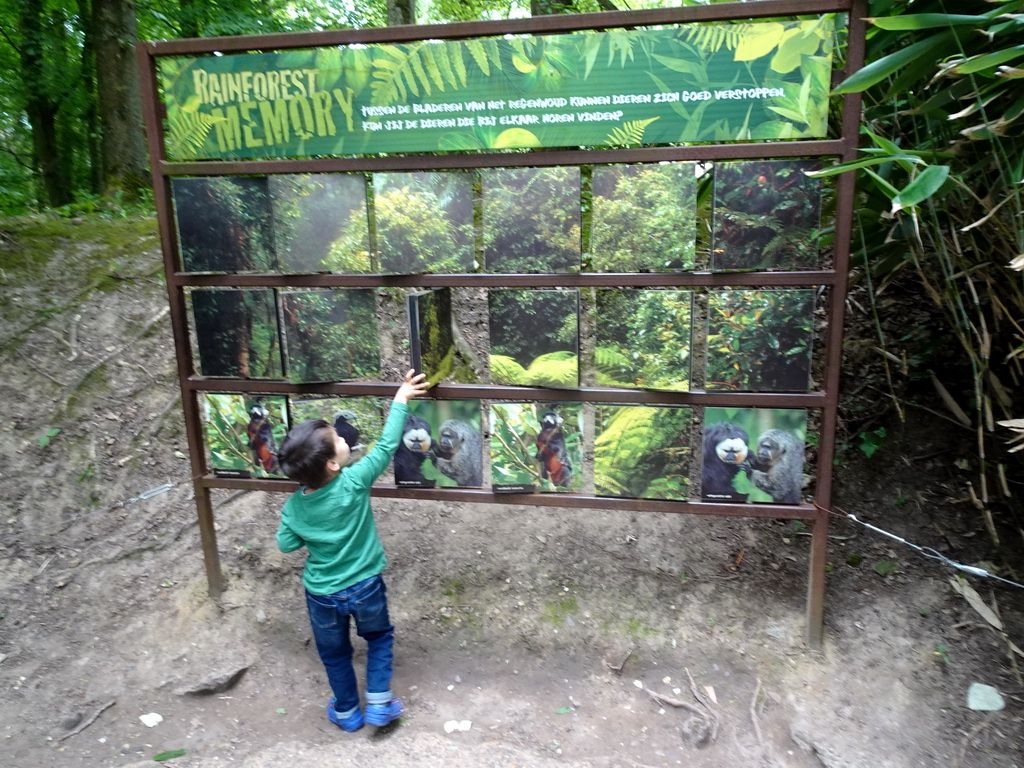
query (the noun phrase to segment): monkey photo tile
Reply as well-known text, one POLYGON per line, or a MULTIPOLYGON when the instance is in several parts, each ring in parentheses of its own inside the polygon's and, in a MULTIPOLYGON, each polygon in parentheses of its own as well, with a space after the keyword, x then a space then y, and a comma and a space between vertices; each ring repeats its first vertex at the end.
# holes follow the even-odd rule
POLYGON ((296 383, 375 379, 380 374, 380 343, 378 332, 375 290, 366 288, 338 288, 302 291, 285 291, 281 293, 287 353, 287 370, 289 380, 296 383))
POLYGON ((410 356, 412 369, 427 374, 427 382, 432 386, 450 377, 456 364, 457 352, 455 342, 450 288, 438 288, 411 294, 407 297, 407 304, 410 333, 410 356))
POLYGON ((803 409, 772 409, 708 407, 704 411, 701 481, 701 497, 703 501, 719 501, 761 503, 801 504, 804 482, 804 458, 807 433, 807 411, 803 409))
POLYGON ((821 180, 806 175, 805 171, 820 170, 821 164, 816 160, 796 159, 714 163, 712 270, 794 270, 819 268, 820 215, 823 186, 821 180))
POLYGON ((350 449, 349 465, 354 463, 366 455, 380 437, 385 419, 384 398, 368 396, 328 397, 312 397, 290 396, 288 400, 291 425, 295 425, 310 419, 322 419, 333 426, 338 435, 344 438, 350 449))
POLYGON ((465 171, 418 171, 412 172, 378 173, 373 174, 375 234, 375 251, 378 257, 380 272, 389 274, 465 273, 476 271, 474 228, 473 174, 465 171))
POLYGON ((596 496, 686 501, 689 499, 690 436, 691 408, 664 406, 596 405, 595 410, 594 476, 596 496))
POLYGON ((488 301, 490 336, 490 377, 492 383, 570 389, 579 387, 579 290, 574 289, 492 289, 488 291, 488 301))
POLYGON ((527 493, 542 492, 579 493, 583 486, 583 405, 579 403, 491 403, 489 417, 492 488, 495 493, 527 493))
POLYGON ((172 193, 182 269, 186 272, 270 272, 276 269, 266 177, 195 177, 171 179, 172 193))
POLYGON ((486 168, 481 170, 482 242, 486 271, 493 273, 574 273, 580 271, 582 254, 581 239, 581 174, 579 166, 538 168, 486 168))
POLYGON ((200 372, 203 376, 218 377, 280 379, 283 373, 280 334, 275 290, 262 288, 244 289, 209 289, 193 288, 188 293, 191 305, 200 372))
POLYGON ((745 290, 711 291, 708 295, 706 390, 767 392, 778 391, 807 392, 810 380, 815 293, 814 289, 781 289, 777 290, 745 290))
POLYGON ((596 380, 599 386, 685 391, 689 389, 692 328, 692 291, 664 289, 602 288, 596 290, 595 345, 596 380))
POLYGON ((285 396, 201 393, 202 405, 204 440, 211 468, 218 477, 282 477, 278 462, 277 450, 288 430, 287 403, 285 396))
POLYGON ((591 266, 594 272, 670 272, 694 269, 697 211, 697 187, 695 162, 613 166, 594 166, 592 174, 591 266))
POLYGON ((374 271, 370 249, 366 178, 363 174, 347 173, 327 173, 323 174, 282 174, 269 176, 269 191, 273 216, 274 238, 280 271, 289 274, 332 272, 339 273, 369 273, 374 271))
POLYGON ((483 455, 481 425, 481 404, 479 400, 427 400, 418 398, 410 402, 402 437, 394 458, 394 473, 396 485, 403 487, 431 488, 436 487, 481 487, 483 480, 483 455))

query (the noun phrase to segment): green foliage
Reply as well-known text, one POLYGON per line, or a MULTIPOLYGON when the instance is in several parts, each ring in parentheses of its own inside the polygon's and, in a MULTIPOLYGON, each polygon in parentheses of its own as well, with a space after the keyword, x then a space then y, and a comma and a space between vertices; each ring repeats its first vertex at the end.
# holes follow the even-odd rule
POLYGON ((562 388, 576 388, 579 384, 578 356, 571 352, 565 351, 557 351, 538 356, 533 360, 525 371, 521 379, 521 385, 562 388))
POLYGON ((373 377, 380 371, 379 351, 380 345, 377 330, 376 298, 372 289, 331 289, 314 291, 286 292, 282 294, 288 350, 288 376, 294 382, 332 381, 373 377))
POLYGON ((709 296, 707 388, 743 391, 802 391, 808 388, 811 350, 814 293, 808 290, 765 290, 761 291, 714 291, 709 296))
MULTIPOLYGON (((871 297, 911 274, 919 283, 924 305, 934 309, 935 326, 927 338, 949 341, 957 346, 930 343, 916 355, 921 362, 908 368, 909 376, 922 376, 924 368, 941 369, 951 411, 967 412, 977 435, 977 494, 983 504, 991 503, 993 484, 1010 491, 997 477, 1005 473, 1006 453, 986 439, 996 421, 1020 416, 1011 391, 1019 380, 1024 352, 1018 324, 1024 313, 1024 280, 1006 268, 1015 255, 1024 254, 1024 205, 1020 182, 1024 175, 1024 135, 1020 130, 1024 113, 1024 81, 1020 74, 1022 20, 1019 1, 989 2, 970 0, 957 6, 955 15, 940 0, 923 0, 906 5, 877 0, 870 5, 873 25, 869 28, 868 65, 838 86, 838 93, 864 91, 866 134, 870 142, 861 160, 828 171, 858 170, 861 175, 857 277, 868 282, 871 297)), ((889 338, 878 323, 882 346, 909 344, 904 338, 889 338)))
POLYGON ((487 270, 493 272, 571 272, 579 270, 581 254, 580 229, 580 170, 575 167, 484 169, 482 173, 483 225, 483 249, 487 270))
POLYGON ((602 496, 687 500, 689 486, 688 468, 690 455, 689 438, 690 410, 676 407, 597 406, 596 425, 597 434, 594 447, 594 472, 596 493, 602 496))
POLYGON ((695 263, 696 197, 696 182, 693 163, 638 166, 601 166, 594 169, 591 246, 592 268, 596 271, 619 272, 642 271, 665 271, 693 268, 695 263))
POLYGON ((474 270, 473 237, 473 210, 471 180, 466 173, 422 173, 374 174, 375 195, 376 248, 382 271, 409 274, 439 272, 469 272, 474 270))
POLYGON ((183 269, 187 271, 271 271, 276 265, 272 244, 270 209, 266 177, 202 177, 173 179, 174 204, 183 269))
POLYGON ((323 419, 332 425, 339 412, 345 414, 348 421, 360 431, 359 441, 369 449, 377 440, 382 432, 385 418, 384 399, 370 396, 355 396, 351 397, 307 398, 288 398, 292 424, 297 424, 309 419, 323 419))
POLYGON ((526 369, 513 358, 508 356, 491 354, 490 359, 491 381, 514 385, 520 385, 524 383, 526 369))
POLYGON ((44 448, 51 442, 53 438, 60 434, 62 430, 59 428, 54 427, 47 430, 43 435, 38 438, 38 442, 40 447, 44 448))
POLYGON ((715 164, 714 258, 711 266, 716 269, 816 269, 819 262, 818 247, 822 185, 818 179, 807 176, 804 172, 818 167, 818 163, 804 160, 774 160, 715 164))
POLYGON ((273 213, 274 238, 281 270, 287 272, 317 272, 329 270, 341 257, 352 272, 365 272, 371 270, 367 208, 366 180, 364 174, 279 174, 269 177, 269 187, 273 213), (329 259, 330 254, 336 254, 334 262, 329 259))
POLYGON ((688 291, 671 290, 597 289, 596 347, 598 351, 597 380, 599 385, 667 389, 687 389, 690 372, 690 329, 692 310, 692 294, 688 291))
POLYGON ((871 458, 884 444, 888 435, 886 427, 879 427, 873 430, 860 433, 858 447, 864 454, 867 458, 871 458))
POLYGON ((575 356, 578 351, 579 298, 577 290, 536 290, 498 289, 488 291, 491 355, 511 357, 525 368, 529 368, 534 360, 553 352, 564 352, 575 356))

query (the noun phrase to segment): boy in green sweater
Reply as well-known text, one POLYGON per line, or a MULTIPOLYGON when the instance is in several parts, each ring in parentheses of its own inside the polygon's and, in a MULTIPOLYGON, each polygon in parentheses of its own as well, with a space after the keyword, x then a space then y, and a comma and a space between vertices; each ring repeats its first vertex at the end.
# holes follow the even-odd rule
POLYGON ((316 645, 334 695, 327 707, 328 718, 345 731, 356 731, 366 722, 376 726, 388 725, 403 713, 402 702, 391 692, 393 629, 389 619, 385 585, 381 574, 387 562, 370 507, 370 487, 386 467, 399 445, 408 411, 408 401, 424 393, 429 388, 424 375, 410 370, 396 393, 380 439, 365 457, 348 467, 351 447, 323 419, 306 420, 289 432, 277 454, 284 475, 303 484, 284 504, 276 541, 281 552, 290 552, 304 546, 309 550, 303 574, 307 605, 316 645), (367 641, 366 706, 365 718, 359 704, 359 693, 352 663, 353 648, 349 636, 350 617, 355 619, 356 633, 367 641))

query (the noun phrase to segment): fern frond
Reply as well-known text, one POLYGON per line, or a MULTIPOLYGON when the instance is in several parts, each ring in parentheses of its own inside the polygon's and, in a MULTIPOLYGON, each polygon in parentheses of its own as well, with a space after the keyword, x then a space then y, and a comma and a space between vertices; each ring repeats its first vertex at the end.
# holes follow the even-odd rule
POLYGON ((605 146, 633 146, 643 143, 643 137, 646 127, 661 117, 655 117, 644 120, 628 121, 616 127, 609 133, 604 142, 605 146))
POLYGON ((688 42, 708 54, 713 54, 725 47, 731 50, 735 49, 743 35, 744 28, 748 25, 724 25, 720 23, 688 26, 683 28, 683 33, 688 42))
POLYGON ((178 109, 177 119, 170 121, 170 133, 168 139, 168 155, 172 157, 178 157, 198 155, 213 125, 219 122, 225 122, 226 118, 198 112, 188 112, 178 109))
POLYGON ((468 80, 465 61, 463 57, 463 46, 467 49, 482 72, 487 76, 497 56, 497 48, 490 56, 482 41, 477 40, 447 41, 442 44, 422 42, 407 45, 403 48, 392 46, 381 46, 381 55, 372 60, 372 78, 373 104, 384 105, 406 100, 408 92, 417 97, 422 93, 429 96, 435 91, 446 92, 464 87, 468 80))

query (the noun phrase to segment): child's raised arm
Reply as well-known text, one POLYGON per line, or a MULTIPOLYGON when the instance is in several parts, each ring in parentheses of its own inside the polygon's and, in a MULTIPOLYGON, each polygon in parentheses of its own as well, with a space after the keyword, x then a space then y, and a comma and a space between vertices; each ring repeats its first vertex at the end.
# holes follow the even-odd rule
POLYGON ((410 369, 405 376, 404 382, 398 389, 394 397, 395 402, 406 403, 410 400, 424 394, 429 388, 429 383, 425 381, 426 377, 425 373, 415 374, 414 370, 410 369))

